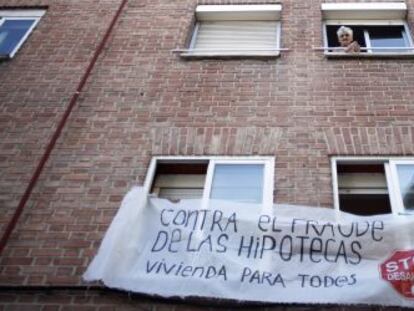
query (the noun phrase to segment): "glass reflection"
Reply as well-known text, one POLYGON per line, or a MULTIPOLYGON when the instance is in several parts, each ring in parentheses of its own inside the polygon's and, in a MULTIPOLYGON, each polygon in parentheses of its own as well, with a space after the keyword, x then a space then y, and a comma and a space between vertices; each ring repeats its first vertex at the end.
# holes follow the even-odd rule
POLYGON ((258 164, 217 164, 215 167, 210 198, 214 199, 229 200, 238 202, 255 203, 262 203, 263 191, 264 165, 258 164))
POLYGON ((0 55, 7 55, 11 54, 16 47, 36 20, 6 20, 0 27, 0 55))
POLYGON ((404 206, 406 210, 414 211, 414 165, 397 165, 398 177, 399 178, 400 190, 404 206))
MULTIPOLYGON (((390 48, 395 47, 406 47, 406 43, 403 34, 403 26, 388 26, 386 27, 373 27, 369 28, 369 34, 370 38, 371 46, 377 48, 386 47, 390 48)), ((372 52, 406 52, 403 50, 398 50, 386 49, 382 50, 380 49, 376 49, 372 52)))

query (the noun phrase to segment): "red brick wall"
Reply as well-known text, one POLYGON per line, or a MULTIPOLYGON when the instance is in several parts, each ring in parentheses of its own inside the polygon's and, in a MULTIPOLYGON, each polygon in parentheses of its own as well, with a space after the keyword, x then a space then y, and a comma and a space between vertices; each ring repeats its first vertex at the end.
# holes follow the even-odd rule
MULTIPOLYGON (((172 53, 172 49, 185 47, 193 21, 193 14, 197 1, 130 0, 102 56, 99 60, 78 103, 0 260, 0 283, 6 286, 43 285, 82 285, 80 277, 96 251, 102 237, 118 207, 122 197, 132 185, 143 182, 152 155, 271 155, 276 158, 275 177, 275 202, 324 206, 333 206, 329 156, 334 155, 414 155, 414 64, 413 59, 328 59, 311 47, 322 46, 320 0, 284 0, 282 18, 282 46, 291 49, 277 59, 219 59, 185 60, 172 53)), ((0 0, 0 6, 49 5, 47 12, 29 39, 13 60, 0 64, 0 225, 8 222, 59 119, 120 2, 107 0, 62 1, 0 0)), ((408 0, 409 14, 408 22, 414 33, 414 0, 408 0)), ((263 1, 203 1, 199 3, 263 3, 263 1)), ((116 300, 128 304, 127 298, 121 294, 116 300)))

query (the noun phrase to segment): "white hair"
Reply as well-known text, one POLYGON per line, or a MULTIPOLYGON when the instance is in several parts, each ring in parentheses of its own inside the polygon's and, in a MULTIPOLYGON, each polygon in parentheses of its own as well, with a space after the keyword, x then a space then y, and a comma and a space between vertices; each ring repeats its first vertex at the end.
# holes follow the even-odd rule
POLYGON ((339 36, 344 33, 348 33, 349 34, 352 36, 353 36, 353 30, 350 28, 345 26, 341 26, 337 31, 337 35, 339 36))

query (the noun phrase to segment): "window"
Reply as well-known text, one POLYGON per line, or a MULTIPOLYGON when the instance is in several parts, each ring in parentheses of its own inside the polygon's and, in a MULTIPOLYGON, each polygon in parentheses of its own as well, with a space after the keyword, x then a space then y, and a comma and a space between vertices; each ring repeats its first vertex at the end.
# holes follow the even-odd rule
POLYGON ((0 58, 12 58, 27 38, 40 19, 44 12, 43 10, 0 10, 0 58))
POLYGON ((395 3, 387 3, 326 3, 322 4, 322 10, 324 21, 323 31, 324 33, 324 50, 327 55, 338 55, 351 54, 355 55, 355 53, 345 53, 346 49, 339 41, 337 32, 340 27, 344 26, 351 29, 353 33, 353 41, 357 42, 360 47, 360 51, 357 55, 414 55, 413 42, 406 21, 407 8, 405 3, 401 2, 395 3))
POLYGON ((150 192, 160 198, 166 198, 174 201, 184 199, 202 198, 207 171, 208 161, 203 160, 201 161, 190 161, 180 162, 164 160, 166 161, 159 160, 156 166, 156 170, 154 179, 152 183, 150 192))
POLYGON ((280 37, 280 19, 281 5, 199 5, 196 10, 196 16, 197 22, 195 26, 189 49, 182 55, 187 56, 278 56, 280 51, 279 45, 280 37))
POLYGON ((273 201, 273 176, 274 162, 273 158, 267 157, 251 157, 247 158, 233 157, 199 157, 195 158, 181 157, 157 157, 153 159, 150 167, 145 186, 149 193, 158 197, 165 198, 174 201, 197 198, 202 199, 213 199, 244 203, 272 205, 273 201))
POLYGON ((391 173, 396 190, 396 203, 400 211, 407 212, 414 213, 414 161, 401 161, 395 160, 390 162, 391 173))
POLYGON ((410 214, 414 212, 414 159, 388 158, 333 158, 332 162, 333 166, 333 176, 335 203, 336 209, 358 215, 371 215, 392 213, 397 214, 410 214))

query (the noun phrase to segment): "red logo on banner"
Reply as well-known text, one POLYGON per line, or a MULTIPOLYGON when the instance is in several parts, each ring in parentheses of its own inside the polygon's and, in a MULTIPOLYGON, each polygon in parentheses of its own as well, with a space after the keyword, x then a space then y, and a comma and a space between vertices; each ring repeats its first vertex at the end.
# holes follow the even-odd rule
POLYGON ((380 269, 381 277, 386 281, 390 282, 394 289, 404 296, 408 298, 414 298, 414 250, 406 251, 397 251, 380 265, 380 269))

